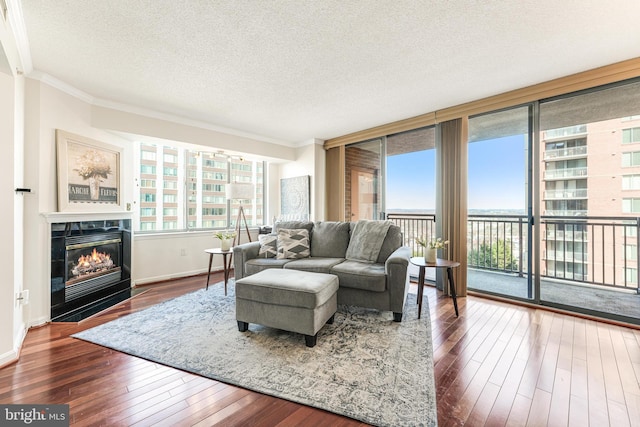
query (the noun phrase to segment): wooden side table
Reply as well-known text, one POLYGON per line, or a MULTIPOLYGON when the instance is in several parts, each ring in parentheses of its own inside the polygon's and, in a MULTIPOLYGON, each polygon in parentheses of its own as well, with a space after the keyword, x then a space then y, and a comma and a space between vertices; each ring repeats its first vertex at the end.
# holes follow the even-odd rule
POLYGON ((425 261, 424 257, 412 257, 410 260, 411 263, 419 267, 418 290, 418 318, 421 318, 421 313, 423 294, 423 290, 425 275, 425 270, 427 267, 434 268, 446 268, 447 272, 451 296, 453 300, 456 317, 459 315, 458 310, 455 286, 452 269, 461 265, 459 262, 442 259, 437 258, 435 263, 429 263, 425 261))
POLYGON ((207 291, 209 284, 213 255, 223 255, 224 275, 224 283, 225 297, 227 294, 227 285, 230 273, 231 262, 231 258, 229 258, 229 262, 227 262, 227 257, 231 257, 233 253, 233 248, 229 249, 231 250, 224 251, 219 248, 214 248, 210 249, 205 249, 205 252, 209 254, 209 262, 207 279, 206 286, 207 291))

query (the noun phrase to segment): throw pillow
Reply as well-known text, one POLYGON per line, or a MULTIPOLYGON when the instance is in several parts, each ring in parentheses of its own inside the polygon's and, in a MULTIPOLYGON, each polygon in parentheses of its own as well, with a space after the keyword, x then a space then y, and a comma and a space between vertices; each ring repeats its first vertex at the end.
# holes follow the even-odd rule
POLYGON ((267 235, 259 235, 259 240, 260 246, 259 253, 259 257, 268 258, 275 258, 277 255, 277 235, 273 234, 269 234, 267 235))
POLYGON ((277 239, 277 259, 296 259, 305 258, 310 256, 310 248, 309 231, 305 229, 279 229, 277 239))

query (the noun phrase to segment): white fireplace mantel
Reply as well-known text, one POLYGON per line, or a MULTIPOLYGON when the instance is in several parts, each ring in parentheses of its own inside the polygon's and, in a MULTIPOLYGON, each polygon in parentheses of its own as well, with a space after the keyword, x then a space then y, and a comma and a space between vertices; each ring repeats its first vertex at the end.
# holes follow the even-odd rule
POLYGON ((115 211, 113 212, 56 212, 42 213, 41 215, 45 218, 48 223, 64 223, 71 222, 94 221, 109 220, 132 219, 132 211, 115 211))

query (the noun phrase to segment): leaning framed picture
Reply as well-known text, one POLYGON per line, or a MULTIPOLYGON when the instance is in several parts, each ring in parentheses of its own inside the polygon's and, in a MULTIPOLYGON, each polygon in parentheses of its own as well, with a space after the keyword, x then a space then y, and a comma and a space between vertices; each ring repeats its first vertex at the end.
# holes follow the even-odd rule
POLYGON ((56 133, 58 196, 58 212, 86 212, 117 211, 122 210, 121 191, 121 174, 122 148, 63 131, 58 129, 56 133))

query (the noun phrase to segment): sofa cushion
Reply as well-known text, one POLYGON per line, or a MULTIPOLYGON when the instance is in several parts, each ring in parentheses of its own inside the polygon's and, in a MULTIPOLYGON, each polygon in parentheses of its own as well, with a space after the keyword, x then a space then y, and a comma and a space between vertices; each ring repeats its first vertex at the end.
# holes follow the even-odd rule
POLYGON ((344 258, 349 243, 350 233, 350 226, 348 222, 333 222, 328 221, 324 222, 315 222, 313 228, 311 236, 311 257, 344 258))
POLYGON ((275 258, 277 255, 277 234, 268 234, 266 235, 259 235, 260 248, 259 251, 259 257, 264 258, 275 258))
POLYGON ((282 269, 285 264, 292 260, 287 259, 265 258, 256 258, 245 261, 245 276, 252 275, 264 270, 272 268, 282 269))
POLYGON ((344 258, 333 258, 311 257, 302 259, 292 260, 284 265, 284 269, 292 269, 300 271, 323 273, 330 273, 332 267, 344 261, 344 258))
POLYGON ((377 263, 373 264, 356 261, 347 260, 338 264, 331 268, 331 273, 338 276, 340 286, 377 292, 384 292, 386 289, 386 281, 385 268, 384 264, 377 263))
POLYGON ((296 259, 305 258, 310 256, 310 246, 309 231, 306 229, 279 229, 277 239, 277 259, 296 259))

